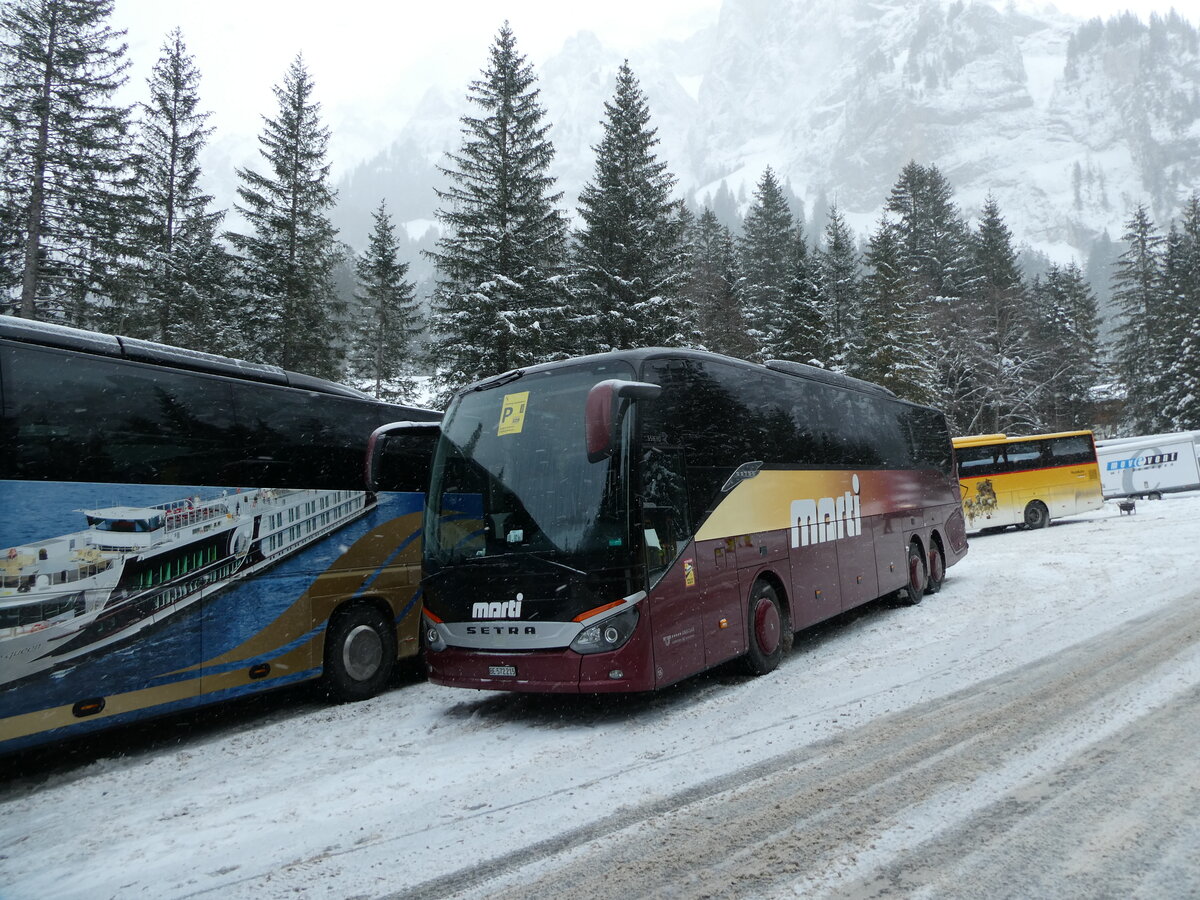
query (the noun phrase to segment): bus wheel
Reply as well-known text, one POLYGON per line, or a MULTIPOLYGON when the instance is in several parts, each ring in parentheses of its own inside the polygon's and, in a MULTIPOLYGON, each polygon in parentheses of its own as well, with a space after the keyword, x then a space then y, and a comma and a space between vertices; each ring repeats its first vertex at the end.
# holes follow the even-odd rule
POLYGON ((752 675, 762 675, 774 670, 791 644, 792 634, 787 617, 783 611, 777 593, 768 581, 760 580, 756 583, 749 602, 749 646, 745 664, 752 675))
POLYGON ((1045 504, 1040 501, 1035 500, 1030 502, 1026 507, 1024 511, 1024 523, 1026 528, 1031 529, 1038 529, 1047 527, 1050 520, 1049 512, 1045 504))
POLYGON ((913 606, 920 603, 924 595, 928 577, 925 562, 915 540, 909 544, 908 557, 908 582, 900 591, 900 601, 906 605, 913 606))
POLYGON ((945 576, 945 565, 943 553, 938 543, 934 540, 930 542, 928 553, 928 577, 924 593, 935 594, 941 589, 945 576))
POLYGON ((340 701, 355 701, 364 700, 376 695, 390 679, 396 656, 396 641, 394 628, 385 616, 374 606, 360 603, 337 615, 330 625, 326 637, 324 668, 324 682, 327 694, 340 701))

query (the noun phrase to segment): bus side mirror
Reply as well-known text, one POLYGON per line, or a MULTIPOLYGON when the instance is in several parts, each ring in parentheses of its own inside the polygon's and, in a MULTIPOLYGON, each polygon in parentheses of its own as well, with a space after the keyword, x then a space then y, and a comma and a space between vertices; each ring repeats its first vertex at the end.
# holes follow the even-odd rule
POLYGON ((427 421, 418 422, 408 421, 400 421, 381 426, 373 431, 368 441, 365 460, 365 489, 373 493, 377 491, 380 460, 389 436, 399 436, 425 437, 432 443, 440 433, 440 423, 427 421))
POLYGON ((661 392, 661 385, 610 379, 598 383, 591 388, 587 396, 585 408, 585 435, 588 462, 595 463, 611 456, 616 445, 621 421, 629 402, 657 398, 661 392))

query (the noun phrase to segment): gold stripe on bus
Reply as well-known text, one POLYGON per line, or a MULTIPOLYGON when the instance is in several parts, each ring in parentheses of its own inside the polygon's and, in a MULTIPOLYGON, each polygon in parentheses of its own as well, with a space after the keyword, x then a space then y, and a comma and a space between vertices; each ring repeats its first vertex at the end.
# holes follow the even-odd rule
MULTIPOLYGON (((87 721, 97 721, 166 704, 182 701, 251 684, 265 685, 276 679, 306 671, 305 661, 313 654, 311 641, 270 662, 270 672, 266 677, 252 678, 247 667, 230 671, 103 697, 104 709, 93 716, 79 717, 73 713, 74 703, 4 718, 2 740, 7 741, 87 721)), ((78 700, 92 699, 82 697, 78 700)))
POLYGON ((872 515, 872 502, 876 507, 874 514, 878 514, 878 505, 884 493, 884 481, 877 474, 848 471, 785 471, 767 470, 739 483, 720 503, 696 533, 697 541, 783 529, 792 527, 791 508, 792 501, 830 497, 837 499, 852 491, 852 478, 857 475, 863 515, 872 515))
MULTIPOLYGON (((396 548, 415 533, 420 524, 421 513, 411 513, 387 521, 360 538, 322 573, 318 575, 307 591, 273 621, 244 642, 217 657, 178 671, 185 672, 209 666, 218 666, 267 654, 325 622, 337 605, 357 595, 367 579, 379 571, 378 577, 367 587, 367 594, 385 596, 396 614, 409 601, 420 580, 420 540, 414 540, 394 559, 389 560, 396 548)), ((271 578, 269 572, 257 577, 271 578)), ((317 658, 308 665, 315 665, 317 658)))

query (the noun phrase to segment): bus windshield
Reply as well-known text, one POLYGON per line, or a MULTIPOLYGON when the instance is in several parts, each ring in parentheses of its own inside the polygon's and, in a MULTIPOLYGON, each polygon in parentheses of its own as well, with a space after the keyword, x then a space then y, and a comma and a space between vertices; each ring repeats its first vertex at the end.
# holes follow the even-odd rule
POLYGON ((588 392, 597 382, 612 378, 633 379, 633 370, 626 362, 606 362, 568 367, 498 382, 495 387, 465 392, 450 409, 435 457, 426 522, 426 561, 434 567, 476 560, 534 556, 582 573, 619 564, 629 556, 628 443, 624 438, 611 456, 594 463, 587 461, 584 416, 588 392))

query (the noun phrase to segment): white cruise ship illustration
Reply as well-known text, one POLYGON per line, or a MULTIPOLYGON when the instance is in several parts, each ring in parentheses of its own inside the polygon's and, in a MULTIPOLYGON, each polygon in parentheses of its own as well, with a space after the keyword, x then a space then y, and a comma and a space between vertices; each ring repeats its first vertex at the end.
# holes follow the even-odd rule
POLYGON ((284 559, 368 512, 375 497, 360 491, 257 489, 202 499, 195 497, 149 507, 117 506, 85 511, 87 530, 0 550, 0 685, 7 684, 126 639, 177 614, 201 600, 284 559))

